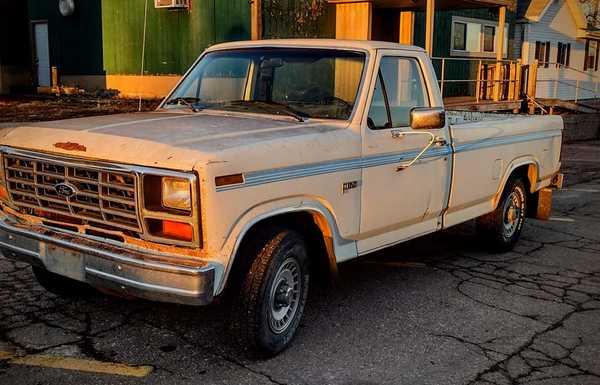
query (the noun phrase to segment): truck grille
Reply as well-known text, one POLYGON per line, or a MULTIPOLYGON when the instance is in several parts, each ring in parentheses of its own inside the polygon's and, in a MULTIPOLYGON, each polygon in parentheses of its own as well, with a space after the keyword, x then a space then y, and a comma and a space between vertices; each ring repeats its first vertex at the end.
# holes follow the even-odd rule
POLYGON ((124 171, 109 171, 57 161, 4 154, 4 164, 8 191, 14 204, 18 206, 31 209, 33 216, 39 210, 61 215, 91 226, 108 227, 141 232, 136 189, 137 179, 135 173, 124 171))

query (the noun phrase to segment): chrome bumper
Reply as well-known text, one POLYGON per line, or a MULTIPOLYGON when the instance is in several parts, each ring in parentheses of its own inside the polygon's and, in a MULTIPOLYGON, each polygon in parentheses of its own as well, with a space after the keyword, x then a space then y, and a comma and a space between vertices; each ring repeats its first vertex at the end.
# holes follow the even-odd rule
POLYGON ((16 222, 0 213, 0 249, 5 257, 42 267, 54 273, 95 286, 146 299, 191 305, 208 305, 213 299, 216 266, 187 257, 173 256, 135 250, 65 232, 61 232, 35 225, 26 226, 16 222))

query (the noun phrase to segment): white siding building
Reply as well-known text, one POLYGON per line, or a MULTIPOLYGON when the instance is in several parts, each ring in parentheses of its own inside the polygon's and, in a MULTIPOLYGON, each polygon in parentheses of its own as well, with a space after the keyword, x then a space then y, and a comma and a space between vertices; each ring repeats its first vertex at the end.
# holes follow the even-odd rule
POLYGON ((521 58, 523 65, 539 61, 536 98, 556 98, 564 100, 589 99, 600 95, 600 74, 599 69, 600 32, 590 29, 579 0, 519 0, 515 38, 515 55, 521 58))

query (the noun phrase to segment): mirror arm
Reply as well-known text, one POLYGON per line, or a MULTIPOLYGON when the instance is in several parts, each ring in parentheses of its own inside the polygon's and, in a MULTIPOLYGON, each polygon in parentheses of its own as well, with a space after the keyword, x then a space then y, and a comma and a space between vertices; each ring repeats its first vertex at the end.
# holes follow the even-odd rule
POLYGON ((411 166, 418 161, 431 146, 435 143, 436 139, 435 135, 430 132, 425 131, 417 132, 404 132, 397 130, 392 130, 392 137, 396 139, 402 138, 407 135, 426 135, 430 136, 430 140, 426 147, 410 162, 396 167, 396 171, 399 172, 411 166))

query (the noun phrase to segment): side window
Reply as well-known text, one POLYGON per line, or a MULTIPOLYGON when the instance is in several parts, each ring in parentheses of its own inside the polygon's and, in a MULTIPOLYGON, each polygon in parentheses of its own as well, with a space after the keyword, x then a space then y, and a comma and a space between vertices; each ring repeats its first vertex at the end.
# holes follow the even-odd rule
POLYGON ((385 101, 382 86, 382 76, 380 71, 378 74, 373 96, 370 108, 368 117, 369 121, 369 126, 377 128, 391 128, 389 125, 389 119, 388 112, 385 101))
POLYGON ((395 127, 406 127, 410 125, 410 111, 415 107, 429 107, 430 103, 420 67, 415 59, 395 57, 384 57, 381 61, 378 78, 375 88, 372 102, 369 110, 368 123, 372 129, 379 129, 395 127))

